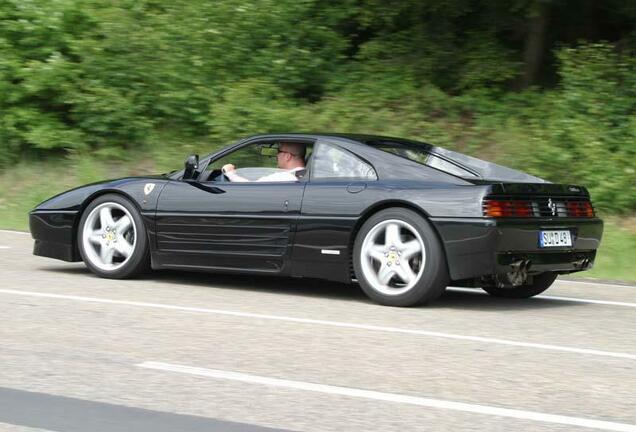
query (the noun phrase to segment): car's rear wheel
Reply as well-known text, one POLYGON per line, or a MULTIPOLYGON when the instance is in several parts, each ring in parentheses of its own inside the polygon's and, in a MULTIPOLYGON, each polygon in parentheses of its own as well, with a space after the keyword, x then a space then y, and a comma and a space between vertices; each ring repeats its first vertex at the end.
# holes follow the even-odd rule
POLYGON ((482 289, 491 295, 496 297, 520 299, 532 297, 542 293, 550 287, 556 279, 558 275, 552 272, 544 272, 546 273, 541 273, 532 277, 532 283, 510 288, 484 287, 482 289))
POLYGON ((448 282, 448 274, 444 252, 433 230, 426 220, 414 211, 402 208, 390 208, 379 212, 370 217, 359 230, 355 240, 353 261, 355 273, 361 288, 369 297, 380 304, 392 306, 411 306, 430 302, 442 294, 448 282))
POLYGON ((116 194, 107 194, 99 197, 90 203, 85 210, 80 221, 78 232, 78 247, 83 260, 89 269, 98 276, 117 279, 131 277, 144 271, 148 268, 149 254, 147 237, 143 221, 137 209, 128 199, 116 194))

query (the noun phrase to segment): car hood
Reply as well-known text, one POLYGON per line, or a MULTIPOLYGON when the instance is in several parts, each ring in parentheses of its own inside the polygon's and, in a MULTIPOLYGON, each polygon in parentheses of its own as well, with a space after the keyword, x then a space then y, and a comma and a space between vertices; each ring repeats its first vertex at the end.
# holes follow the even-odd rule
POLYGON ((154 185, 151 190, 156 193, 163 187, 158 187, 169 181, 168 177, 164 175, 149 175, 147 176, 126 177, 101 181, 84 185, 65 191, 50 198, 37 205, 32 211, 77 211, 81 209, 86 200, 95 195, 110 192, 119 193, 124 195, 136 202, 140 202, 144 201, 144 195, 149 195, 143 191, 150 184, 154 185))

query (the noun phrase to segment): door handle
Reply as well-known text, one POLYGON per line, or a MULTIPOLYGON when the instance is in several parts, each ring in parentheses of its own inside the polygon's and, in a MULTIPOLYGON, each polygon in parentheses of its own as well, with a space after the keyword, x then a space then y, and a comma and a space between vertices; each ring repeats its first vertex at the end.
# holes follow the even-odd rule
POLYGON ((352 193, 358 193, 366 189, 367 186, 366 183, 352 183, 347 186, 347 192, 352 193))
POLYGON ((289 207, 289 201, 287 200, 285 200, 283 204, 284 211, 287 212, 289 207))

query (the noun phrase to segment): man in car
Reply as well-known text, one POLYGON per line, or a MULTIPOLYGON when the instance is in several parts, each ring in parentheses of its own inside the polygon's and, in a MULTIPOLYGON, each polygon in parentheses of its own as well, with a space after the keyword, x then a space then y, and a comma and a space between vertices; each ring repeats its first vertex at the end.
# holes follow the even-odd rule
MULTIPOLYGON (((285 142, 279 144, 277 156, 277 164, 278 168, 286 171, 277 172, 260 178, 255 181, 262 182, 293 181, 298 181, 297 172, 305 169, 305 155, 306 149, 305 145, 299 143, 285 142)), ((222 171, 231 182, 248 182, 251 181, 235 173, 236 168, 233 164, 227 164, 222 167, 222 171)))

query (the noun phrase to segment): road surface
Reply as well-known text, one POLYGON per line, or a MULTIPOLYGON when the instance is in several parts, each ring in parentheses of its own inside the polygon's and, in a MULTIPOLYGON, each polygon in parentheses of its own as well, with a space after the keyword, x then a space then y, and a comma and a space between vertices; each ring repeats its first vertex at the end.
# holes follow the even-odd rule
POLYGON ((0 240, 0 431, 271 431, 569 431, 592 430, 636 431, 636 286, 559 281, 541 297, 520 301, 492 298, 478 290, 450 289, 432 306, 408 309, 384 307, 371 303, 357 287, 304 279, 260 278, 158 271, 141 279, 123 281, 100 279, 88 272, 82 263, 69 263, 33 256, 29 234, 1 231, 0 240))

